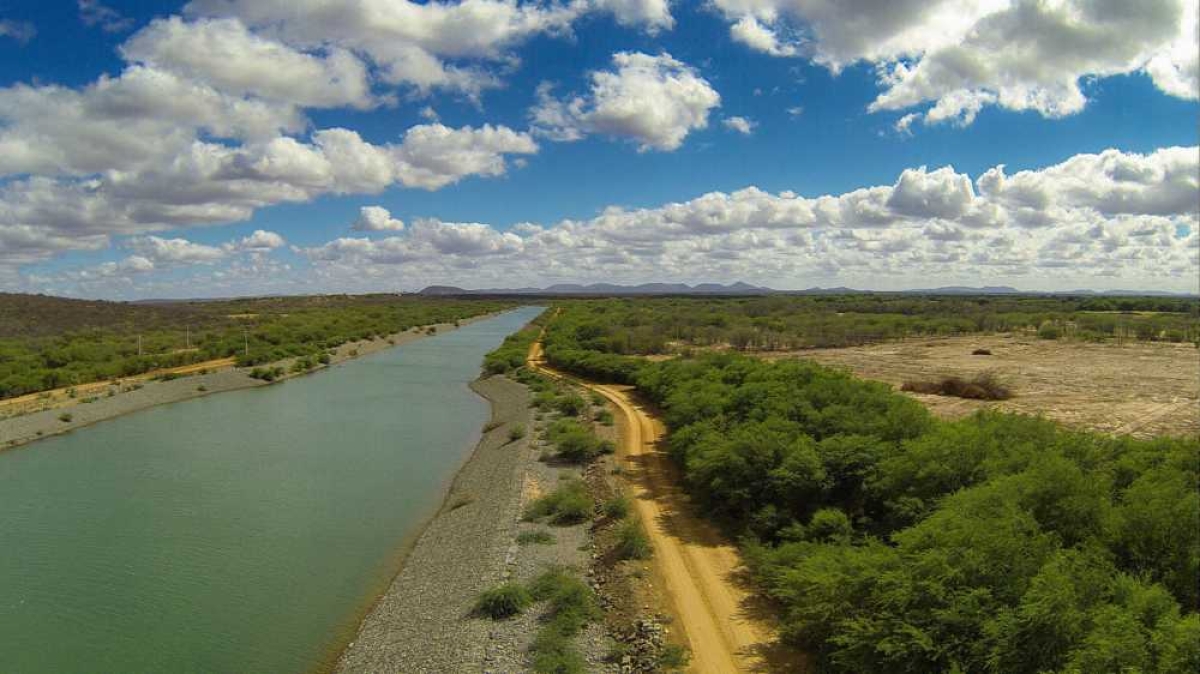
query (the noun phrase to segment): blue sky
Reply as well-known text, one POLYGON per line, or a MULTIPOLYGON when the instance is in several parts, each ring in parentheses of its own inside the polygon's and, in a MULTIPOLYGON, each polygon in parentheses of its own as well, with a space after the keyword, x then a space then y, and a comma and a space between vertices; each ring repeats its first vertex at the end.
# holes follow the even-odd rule
POLYGON ((569 4, 471 0, 430 5, 389 0, 133 2, 13 2, 0 3, 0 151, 5 191, 0 196, 0 289, 116 298, 418 288, 431 282, 473 286, 608 280, 756 282, 787 289, 829 284, 889 288, 1005 283, 1028 289, 1113 288, 1196 290, 1197 119, 1194 9, 1172 0, 1151 3, 1135 18, 1105 15, 1099 2, 1065 2, 1063 12, 1019 13, 1011 2, 835 4, 801 1, 575 0, 569 4), (359 139, 337 154, 319 140, 326 130, 348 130, 359 139), (355 228, 364 207, 388 211, 387 229, 355 228), (368 177, 348 173, 368 157, 396 164, 368 177), (404 134, 436 129, 438 136, 419 147, 404 134), (383 7, 386 22, 355 12, 383 7), (1051 28, 1076 40, 1038 39, 1051 28), (552 125, 538 111, 561 113, 552 125))

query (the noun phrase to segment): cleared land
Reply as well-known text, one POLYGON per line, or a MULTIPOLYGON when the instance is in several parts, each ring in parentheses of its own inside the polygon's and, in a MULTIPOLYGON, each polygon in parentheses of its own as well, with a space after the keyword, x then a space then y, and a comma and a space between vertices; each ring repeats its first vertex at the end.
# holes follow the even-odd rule
POLYGON ((1029 336, 992 335, 924 339, 856 347, 820 349, 763 356, 770 359, 800 357, 847 368, 859 376, 900 386, 904 381, 937 379, 950 374, 966 378, 991 370, 1012 387, 1014 398, 1004 401, 982 401, 923 394, 910 394, 940 416, 956 419, 983 407, 1044 416, 1074 427, 1145 437, 1200 433, 1200 350, 1189 344, 1149 343, 1086 343, 1037 339, 1029 336), (972 355, 974 349, 990 349, 992 356, 972 355))

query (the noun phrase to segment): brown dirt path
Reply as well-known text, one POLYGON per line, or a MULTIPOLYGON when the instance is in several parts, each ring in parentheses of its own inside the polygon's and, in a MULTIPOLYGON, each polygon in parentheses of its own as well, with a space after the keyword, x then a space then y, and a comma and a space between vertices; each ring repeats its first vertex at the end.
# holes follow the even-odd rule
POLYGON ((657 445, 665 433, 662 423, 635 400, 631 387, 593 384, 565 375, 544 364, 541 354, 541 344, 537 341, 530 350, 529 365, 535 369, 555 378, 570 379, 604 396, 618 409, 622 441, 618 455, 630 480, 636 508, 652 542, 656 569, 671 601, 676 626, 681 629, 692 654, 689 671, 698 674, 731 674, 739 672, 802 672, 795 663, 783 669, 775 660, 776 636, 770 625, 757 614, 754 599, 738 580, 744 569, 736 549, 710 524, 692 514, 686 496, 679 490, 673 465, 657 445))

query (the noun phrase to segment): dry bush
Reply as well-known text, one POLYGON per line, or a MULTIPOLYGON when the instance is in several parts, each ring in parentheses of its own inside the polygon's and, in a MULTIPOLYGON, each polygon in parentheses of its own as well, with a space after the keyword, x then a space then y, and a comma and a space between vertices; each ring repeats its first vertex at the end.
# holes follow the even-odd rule
POLYGON ((1012 390, 1001 381, 993 372, 983 372, 968 380, 955 376, 948 376, 939 380, 925 381, 905 381, 901 387, 902 391, 930 394, 980 400, 1005 400, 1012 397, 1012 390))

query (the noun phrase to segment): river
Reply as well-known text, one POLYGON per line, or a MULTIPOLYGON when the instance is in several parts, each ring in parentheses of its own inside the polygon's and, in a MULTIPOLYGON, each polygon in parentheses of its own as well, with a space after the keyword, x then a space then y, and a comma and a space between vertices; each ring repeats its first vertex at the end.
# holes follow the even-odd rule
POLYGON ((479 374, 482 357, 541 310, 524 308, 268 387, 220 394, 143 411, 0 454, 0 671, 25 674, 117 672, 302 673, 321 667, 395 571, 399 550, 436 508, 449 481, 476 442, 489 407, 466 386, 479 374))

